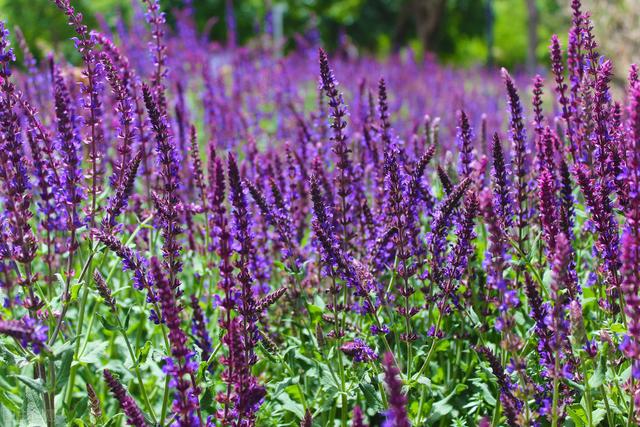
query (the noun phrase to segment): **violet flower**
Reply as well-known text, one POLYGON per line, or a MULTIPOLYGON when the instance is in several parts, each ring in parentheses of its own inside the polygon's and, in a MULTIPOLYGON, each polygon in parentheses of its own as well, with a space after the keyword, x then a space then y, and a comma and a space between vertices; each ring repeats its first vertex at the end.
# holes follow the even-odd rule
MULTIPOLYGON (((624 297, 624 308, 627 320, 628 331, 620 347, 626 357, 630 358, 632 362, 632 374, 635 379, 640 379, 640 273, 637 268, 640 263, 640 87, 637 82, 630 90, 630 103, 629 107, 631 135, 627 142, 626 176, 629 186, 629 202, 625 215, 627 224, 623 233, 621 245, 621 287, 624 297)), ((638 409, 640 402, 635 402, 638 409)), ((636 408, 636 416, 640 415, 636 408)), ((638 399, 637 394, 633 398, 638 399)))
POLYGON ((143 95, 155 136, 156 144, 156 153, 158 157, 158 163, 161 169, 160 174, 163 180, 162 193, 154 196, 155 206, 159 213, 160 223, 163 239, 163 261, 165 269, 169 274, 169 278, 173 288, 177 288, 179 284, 177 274, 182 270, 182 263, 179 256, 181 248, 177 238, 181 231, 180 221, 177 208, 180 203, 180 198, 178 194, 179 186, 179 162, 174 142, 169 130, 166 117, 160 108, 160 103, 152 97, 150 89, 145 85, 143 89, 143 95))
POLYGON ((365 424, 363 414, 361 409, 360 406, 356 405, 353 410, 352 425, 352 427, 369 427, 365 424))
POLYGON ((198 299, 194 294, 191 297, 192 317, 192 333, 194 336, 196 345, 201 349, 201 360, 206 362, 209 358, 213 349, 211 339, 207 330, 207 323, 198 299))
POLYGON ((76 127, 77 119, 74 112, 71 108, 71 101, 67 86, 59 70, 56 67, 54 78, 54 94, 58 139, 57 147, 60 154, 62 164, 61 173, 61 182, 63 186, 59 203, 59 208, 67 212, 67 229, 71 231, 80 226, 77 210, 84 198, 84 193, 82 188, 81 151, 80 139, 76 127))
POLYGON ((127 418, 127 424, 134 427, 145 427, 149 425, 146 422, 143 414, 138 405, 130 395, 108 369, 104 369, 103 374, 106 382, 113 395, 117 399, 127 418))
POLYGON ((501 142, 497 133, 494 133, 492 146, 493 160, 493 175, 492 187, 494 195, 494 208, 505 227, 509 228, 512 224, 513 209, 512 204, 510 183, 508 179, 508 171, 506 166, 501 142))
POLYGON ((102 124, 102 115, 103 115, 101 98, 103 90, 102 80, 104 72, 103 65, 97 60, 95 52, 96 40, 83 22, 83 16, 74 9, 69 0, 55 0, 56 5, 67 15, 69 24, 74 30, 78 37, 74 39, 76 47, 82 58, 85 66, 83 75, 86 79, 86 83, 82 82, 80 87, 83 98, 82 104, 88 112, 86 124, 90 131, 87 137, 87 143, 90 147, 89 162, 91 166, 87 173, 91 181, 91 204, 88 208, 88 215, 92 227, 95 225, 95 217, 97 206, 97 197, 101 190, 100 184, 102 175, 100 158, 104 149, 104 130, 102 124))
POLYGON ((493 352, 489 348, 482 346, 476 347, 476 351, 484 357, 488 361, 493 373, 497 378, 500 389, 500 399, 507 422, 510 427, 516 427, 520 425, 517 420, 518 418, 517 414, 521 411, 522 403, 513 394, 513 386, 510 380, 505 373, 503 368, 500 362, 493 352))
POLYGON ((133 101, 131 91, 118 69, 116 69, 110 55, 103 51, 100 55, 101 62, 104 66, 106 77, 112 87, 113 93, 116 101, 115 110, 118 115, 119 125, 118 130, 118 140, 117 151, 120 157, 114 164, 114 173, 110 179, 111 185, 117 188, 119 184, 123 181, 126 168, 130 161, 130 157, 132 150, 132 146, 137 135, 137 131, 135 122, 133 101))
POLYGON ((370 362, 376 360, 378 357, 374 350, 373 350, 360 339, 356 338, 355 340, 346 342, 341 345, 340 350, 346 355, 352 358, 356 362, 370 362))
POLYGON ((383 427, 411 427, 407 412, 407 397, 402 391, 402 382, 400 378, 400 374, 394 360, 394 356, 390 353, 386 353, 383 359, 384 377, 389 405, 383 427))
POLYGON ((473 161, 473 135, 468 116, 463 109, 458 114, 458 120, 457 143, 459 152, 458 167, 458 173, 460 177, 468 177, 471 173, 471 165, 473 161))
POLYGON ((138 169, 143 156, 140 150, 133 159, 131 159, 122 172, 122 176, 116 187, 115 192, 109 199, 105 211, 105 215, 102 221, 102 227, 106 229, 110 229, 116 226, 117 217, 123 212, 134 189, 135 180, 138 169))
POLYGON ((237 280, 240 286, 240 290, 237 305, 241 320, 240 342, 242 354, 241 362, 235 365, 238 381, 236 387, 237 400, 235 408, 238 412, 238 426, 252 423, 255 418, 255 414, 258 409, 265 394, 264 387, 260 386, 251 372, 251 367, 258 361, 254 349, 259 338, 257 326, 257 318, 256 303, 252 288, 253 278, 249 269, 250 257, 254 250, 253 246, 249 212, 237 164, 233 155, 229 155, 228 162, 228 174, 233 221, 233 232, 236 245, 234 249, 238 256, 236 267, 238 271, 237 280))
MULTIPOLYGON (((6 212, 8 225, 10 229, 8 236, 8 246, 12 259, 20 263, 28 264, 35 259, 37 248, 37 241, 29 222, 32 216, 30 209, 31 203, 31 188, 24 158, 24 149, 20 121, 16 111, 17 95, 15 86, 11 80, 11 64, 14 60, 13 50, 9 47, 8 38, 8 31, 4 28, 4 23, 0 21, 0 179, 2 183, 3 207, 6 212)), ((30 285, 32 279, 27 271, 26 285, 30 285)))
POLYGON ((172 408, 176 416, 174 424, 176 427, 199 426, 201 422, 199 400, 200 390, 195 382, 195 372, 198 366, 193 359, 194 353, 186 347, 187 337, 181 327, 180 313, 182 308, 176 298, 176 292, 171 283, 166 277, 157 258, 151 258, 151 273, 157 286, 158 300, 162 313, 162 317, 169 331, 168 337, 171 345, 171 357, 166 358, 163 370, 166 374, 171 375, 172 379, 169 385, 176 389, 172 408))
POLYGON ((512 162, 514 175, 515 211, 517 218, 517 241, 521 250, 523 243, 526 223, 528 214, 527 209, 527 200, 528 200, 526 179, 528 171, 527 170, 527 165, 526 136, 523 117, 523 109, 515 84, 507 71, 502 68, 502 74, 507 91, 510 114, 510 135, 513 145, 513 158, 512 162))
POLYGON ((577 151, 576 143, 574 140, 573 127, 571 109, 567 95, 567 86, 564 80, 564 69, 562 57, 562 52, 557 35, 553 34, 551 38, 551 43, 550 47, 552 70, 555 80, 555 91, 562 110, 562 118, 564 119, 566 127, 566 132, 569 139, 570 147, 575 158, 577 151))
POLYGON ((37 320, 28 316, 24 316, 21 320, 6 320, 0 319, 0 334, 12 337, 19 341, 23 347, 30 346, 34 353, 38 354, 43 350, 47 350, 47 336, 48 327, 42 324, 37 320))
POLYGON ((338 231, 341 235, 343 242, 348 242, 350 238, 349 226, 352 220, 349 213, 351 203, 353 168, 350 156, 351 150, 348 145, 345 130, 347 124, 345 120, 347 112, 342 95, 337 88, 338 84, 329 65, 327 55, 321 48, 319 54, 321 86, 329 100, 331 123, 333 134, 331 138, 333 145, 332 149, 338 158, 336 164, 337 172, 335 180, 337 192, 340 202, 336 207, 336 214, 340 227, 338 231))

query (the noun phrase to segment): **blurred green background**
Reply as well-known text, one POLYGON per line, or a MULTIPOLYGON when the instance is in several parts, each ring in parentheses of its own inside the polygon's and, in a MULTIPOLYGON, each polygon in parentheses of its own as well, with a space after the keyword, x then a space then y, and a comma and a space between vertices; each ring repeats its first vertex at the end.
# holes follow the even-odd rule
MULTIPOLYGON (((212 17, 217 17, 217 23, 210 30, 210 39, 225 42, 227 36, 226 23, 230 4, 236 21, 238 42, 244 44, 255 38, 256 32, 275 27, 276 34, 281 34, 291 49, 295 34, 309 34, 316 28, 324 45, 334 49, 346 46, 339 40, 348 40, 351 51, 365 52, 383 56, 400 49, 409 48, 420 55, 426 51, 435 53, 441 61, 458 65, 496 64, 502 66, 534 69, 537 65, 548 61, 547 47, 551 33, 565 34, 569 24, 568 0, 222 0, 192 0, 199 29, 205 28, 212 17)), ((73 46, 66 42, 72 35, 63 15, 53 4, 53 0, 0 0, 0 18, 7 21, 10 29, 17 25, 21 28, 33 50, 40 56, 54 47, 72 56, 73 46)), ((100 14, 110 26, 115 26, 119 12, 129 19, 132 15, 131 2, 136 0, 72 0, 72 4, 84 13, 92 27, 96 25, 95 14, 100 14)), ((168 20, 172 22, 172 11, 184 8, 184 0, 161 0, 162 6, 168 13, 168 20)), ((601 0, 607 3, 624 3, 630 0, 601 0)))

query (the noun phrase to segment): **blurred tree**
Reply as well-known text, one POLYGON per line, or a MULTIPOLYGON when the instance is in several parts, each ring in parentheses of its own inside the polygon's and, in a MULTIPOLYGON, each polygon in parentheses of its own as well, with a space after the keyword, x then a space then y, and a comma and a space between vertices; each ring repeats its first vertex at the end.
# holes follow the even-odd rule
POLYGON ((527 27, 528 31, 527 33, 528 37, 527 52, 527 69, 530 73, 534 73, 536 68, 537 60, 536 52, 538 44, 538 31, 539 21, 538 6, 536 0, 526 0, 527 5, 528 17, 527 27))
MULTIPOLYGON (((19 26, 30 46, 38 57, 44 52, 54 50, 61 52, 67 57, 77 58, 77 53, 72 44, 67 41, 74 36, 73 30, 67 25, 67 18, 55 5, 52 0, 0 0, 0 18, 8 23, 8 28, 19 26)), ((127 11, 127 0, 74 0, 72 3, 76 9, 84 15, 87 23, 91 28, 97 25, 96 14, 103 15, 109 24, 114 24, 113 19, 117 10, 127 11)), ((15 52, 20 56, 21 52, 15 52)))
POLYGON ((614 73, 618 84, 624 84, 631 63, 640 63, 640 0, 584 0, 583 10, 592 10, 592 18, 595 24, 594 31, 600 46, 601 53, 610 57, 615 57, 616 68, 614 73))
MULTIPOLYGON (((322 44, 331 49, 353 50, 346 46, 356 46, 360 50, 382 55, 408 47, 421 56, 426 50, 436 53, 441 60, 462 65, 490 63, 495 60, 497 64, 510 67, 527 62, 530 68, 535 67, 535 63, 546 59, 548 39, 552 32, 566 23, 567 16, 560 13, 559 0, 161 0, 162 7, 168 12, 169 24, 173 23, 172 11, 184 8, 186 4, 192 4, 195 11, 194 15, 200 30, 207 29, 211 39, 226 43, 247 44, 257 35, 265 32, 286 39, 286 48, 291 49, 301 37, 309 41, 321 39, 322 44)), ((19 24, 30 44, 39 55, 54 48, 73 58, 75 54, 71 43, 60 43, 73 37, 64 17, 53 5, 52 0, 0 0, 0 18, 8 21, 9 27, 19 24)), ((108 24, 113 25, 121 12, 129 16, 132 2, 141 0, 72 0, 74 5, 86 15, 89 26, 96 27, 95 12, 101 13, 108 24)), ((640 0, 603 0, 603 3, 625 3, 630 7, 640 0)))

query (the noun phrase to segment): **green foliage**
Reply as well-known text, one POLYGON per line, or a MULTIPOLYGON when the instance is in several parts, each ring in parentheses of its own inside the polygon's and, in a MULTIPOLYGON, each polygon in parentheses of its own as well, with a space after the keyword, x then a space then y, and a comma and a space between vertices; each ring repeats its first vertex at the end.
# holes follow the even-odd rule
MULTIPOLYGON (((235 0, 234 10, 239 42, 245 44, 254 39, 258 31, 264 31, 272 11, 281 10, 283 19, 283 35, 288 41, 288 48, 294 47, 294 35, 307 33, 317 28, 324 45, 331 49, 338 47, 341 32, 347 35, 349 41, 360 49, 382 55, 405 45, 421 56, 424 46, 417 36, 415 26, 417 18, 410 15, 407 20, 401 19, 413 3, 407 0, 274 0, 270 2, 259 0, 235 0)), ((441 59, 451 63, 463 65, 484 64, 488 55, 488 26, 487 3, 492 1, 494 17, 494 56, 498 64, 511 67, 524 62, 527 43, 527 24, 528 18, 525 0, 446 0, 445 6, 429 46, 441 59)), ((7 20, 10 27, 16 25, 21 28, 37 56, 42 57, 44 53, 55 50, 73 59, 77 57, 72 45, 64 42, 74 35, 63 17, 52 5, 52 0, 0 0, 0 19, 7 20)), ((226 0, 202 0, 193 2, 199 29, 210 28, 210 38, 223 42, 227 39, 226 0)), ((540 42, 536 50, 539 62, 545 62, 547 57, 547 41, 550 35, 567 23, 557 0, 537 0, 540 15, 538 33, 540 42)), ((126 17, 131 17, 131 2, 126 0, 74 0, 73 5, 86 16, 89 24, 95 28, 94 14, 99 13, 110 26, 114 26, 121 12, 126 17)), ((183 8, 183 0, 161 0, 163 10, 174 11, 183 8)), ((167 16, 170 23, 174 22, 171 11, 167 16)))

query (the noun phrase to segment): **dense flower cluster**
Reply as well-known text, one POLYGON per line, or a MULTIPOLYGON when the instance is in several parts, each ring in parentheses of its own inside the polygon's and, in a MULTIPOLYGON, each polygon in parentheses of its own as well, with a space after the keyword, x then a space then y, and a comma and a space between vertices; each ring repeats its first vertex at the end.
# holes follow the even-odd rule
POLYGON ((23 71, 17 71, 6 23, 0 23, 0 286, 4 303, 0 313, 0 370, 4 415, 17 417, 20 424, 106 424, 246 427, 276 425, 386 426, 461 425, 557 426, 636 425, 640 422, 640 85, 638 66, 632 66, 626 88, 615 87, 612 61, 600 56, 589 17, 574 0, 567 46, 555 35, 550 42, 550 71, 532 78, 494 69, 454 70, 406 54, 386 60, 335 58, 301 35, 297 49, 282 58, 268 30, 248 48, 237 44, 233 1, 226 2, 228 46, 211 43, 195 29, 192 1, 166 19, 157 0, 134 2, 132 18, 91 31, 70 0, 55 0, 73 29, 81 66, 75 67, 56 53, 37 61, 19 32, 23 71))

